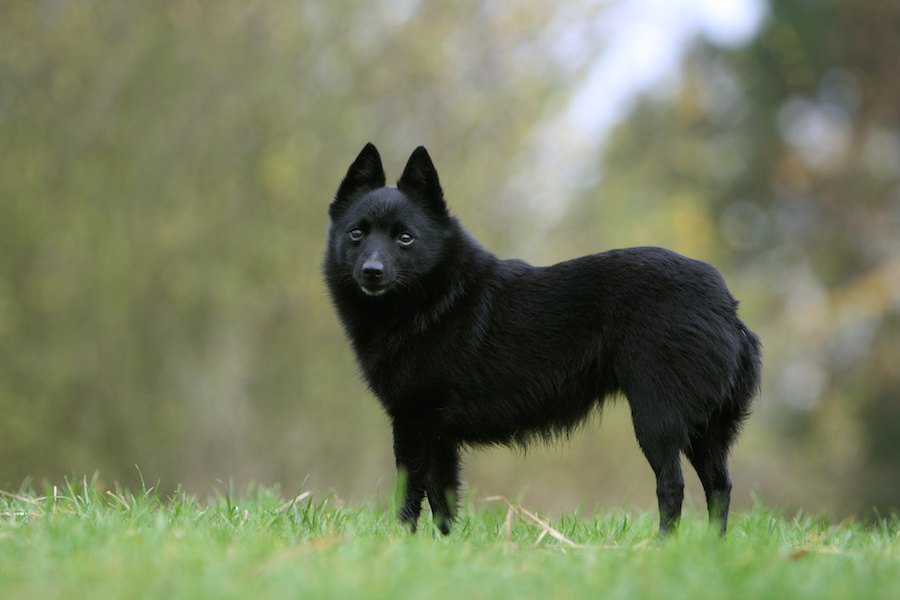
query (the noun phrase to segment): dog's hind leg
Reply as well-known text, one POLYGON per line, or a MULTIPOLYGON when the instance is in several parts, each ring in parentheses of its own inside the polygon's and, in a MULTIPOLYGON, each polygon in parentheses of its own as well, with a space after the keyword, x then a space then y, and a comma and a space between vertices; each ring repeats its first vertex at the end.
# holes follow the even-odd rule
POLYGON ((664 536, 678 524, 682 511, 684 482, 680 459, 680 452, 686 441, 679 416, 671 410, 666 410, 668 405, 663 401, 657 401, 652 392, 645 394, 632 392, 629 396, 634 427, 638 442, 656 477, 656 489, 659 511, 659 533, 664 536))
POLYGON ((690 444, 686 451, 686 455, 699 476, 706 497, 710 523, 717 523, 722 534, 727 530, 732 485, 727 464, 729 449, 736 435, 741 418, 740 414, 716 413, 702 428, 696 429, 690 436, 690 444))
POLYGON ((721 534, 724 534, 727 528, 731 491, 732 486, 727 466, 727 451, 706 439, 692 437, 690 450, 686 453, 691 463, 697 472, 705 493, 709 515, 710 524, 718 522, 721 534))
POLYGON ((441 532, 445 535, 449 533, 452 521, 455 516, 459 483, 459 451, 455 440, 439 440, 435 450, 431 466, 429 470, 426 492, 435 523, 441 532))

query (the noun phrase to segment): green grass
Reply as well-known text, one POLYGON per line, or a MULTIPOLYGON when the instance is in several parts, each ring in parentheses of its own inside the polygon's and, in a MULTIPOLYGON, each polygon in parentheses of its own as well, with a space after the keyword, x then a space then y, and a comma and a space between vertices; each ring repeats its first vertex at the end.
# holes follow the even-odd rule
POLYGON ((374 500, 365 506, 344 507, 333 498, 305 494, 291 501, 274 489, 250 489, 238 496, 222 492, 205 502, 180 492, 162 499, 151 489, 135 494, 120 490, 105 490, 95 481, 0 494, 0 597, 5 599, 100 598, 463 598, 745 598, 759 599, 833 598, 900 598, 900 518, 895 516, 871 526, 850 522, 832 524, 828 518, 802 515, 788 518, 763 506, 733 515, 729 534, 722 540, 707 528, 703 515, 687 512, 678 533, 665 540, 655 539, 656 515, 620 512, 588 516, 566 515, 542 526, 521 508, 501 501, 476 501, 465 507, 453 533, 445 538, 436 533, 426 519, 417 535, 405 533, 395 522, 388 500, 374 500))

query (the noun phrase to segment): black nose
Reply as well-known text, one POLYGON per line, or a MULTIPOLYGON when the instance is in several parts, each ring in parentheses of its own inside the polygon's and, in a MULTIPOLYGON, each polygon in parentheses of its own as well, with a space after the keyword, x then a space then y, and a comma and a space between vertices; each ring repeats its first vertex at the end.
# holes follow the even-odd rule
POLYGON ((371 260, 364 263, 362 271, 364 277, 369 280, 376 280, 381 278, 384 273, 384 265, 379 261, 371 260))

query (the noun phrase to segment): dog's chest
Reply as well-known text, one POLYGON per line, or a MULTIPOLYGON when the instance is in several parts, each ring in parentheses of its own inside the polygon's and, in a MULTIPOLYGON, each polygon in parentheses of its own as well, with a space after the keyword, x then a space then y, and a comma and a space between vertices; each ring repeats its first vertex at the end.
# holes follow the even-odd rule
POLYGON ((357 354, 367 382, 385 405, 401 402, 408 398, 417 398, 425 394, 430 396, 452 387, 454 373, 460 366, 459 357, 454 357, 453 344, 417 336, 387 334, 373 337, 366 346, 359 348, 357 354))

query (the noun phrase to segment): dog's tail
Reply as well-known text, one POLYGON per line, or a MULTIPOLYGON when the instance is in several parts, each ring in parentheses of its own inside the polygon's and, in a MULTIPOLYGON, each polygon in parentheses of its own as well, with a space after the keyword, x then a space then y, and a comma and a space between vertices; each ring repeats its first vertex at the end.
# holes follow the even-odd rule
POLYGON ((741 346, 738 361, 738 370, 731 389, 728 400, 729 408, 738 415, 738 422, 743 421, 749 414, 752 401, 760 390, 760 384, 762 364, 761 355, 762 344, 757 335, 748 328, 739 320, 737 324, 741 346))

